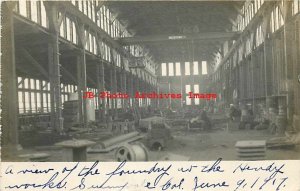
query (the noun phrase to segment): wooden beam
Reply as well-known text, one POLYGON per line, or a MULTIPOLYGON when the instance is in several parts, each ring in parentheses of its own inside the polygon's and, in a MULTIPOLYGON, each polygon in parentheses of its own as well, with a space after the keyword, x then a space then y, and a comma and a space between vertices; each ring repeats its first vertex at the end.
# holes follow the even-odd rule
POLYGON ((67 69, 62 66, 61 67, 62 71, 75 83, 77 83, 77 81, 73 74, 70 73, 67 69))
POLYGON ((159 42, 163 42, 184 41, 191 40, 212 41, 222 41, 234 38, 236 38, 239 36, 240 32, 210 32, 208 33, 187 34, 181 35, 160 35, 140 36, 130 37, 116 38, 120 44, 127 46, 127 45, 140 44, 159 42))
POLYGON ((228 18, 231 24, 235 27, 237 27, 237 22, 233 19, 232 18, 228 18))
POLYGON ((105 3, 105 1, 98 1, 98 4, 95 8, 95 10, 96 12, 100 10, 100 9, 105 3))
POLYGON ((237 13, 243 17, 244 17, 244 13, 242 11, 238 6, 235 5, 233 6, 234 8, 237 12, 237 13))
POLYGON ((20 50, 21 56, 22 54, 25 58, 26 59, 30 62, 27 62, 32 65, 32 66, 37 68, 45 78, 48 78, 49 77, 48 73, 44 67, 32 57, 32 56, 25 48, 21 48, 20 50))

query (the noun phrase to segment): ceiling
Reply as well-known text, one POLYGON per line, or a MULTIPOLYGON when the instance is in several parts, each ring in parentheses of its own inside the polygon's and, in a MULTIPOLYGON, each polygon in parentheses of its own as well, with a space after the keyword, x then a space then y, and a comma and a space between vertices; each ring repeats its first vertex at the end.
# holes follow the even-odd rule
MULTIPOLYGON (((228 32, 232 31, 233 22, 239 13, 239 10, 245 1, 108 1, 105 5, 109 7, 111 11, 115 14, 122 24, 124 24, 131 33, 138 37, 161 35, 178 35, 204 33, 219 32, 228 32)), ((203 58, 209 60, 215 52, 217 52, 221 45, 222 44, 220 40, 186 40, 182 41, 166 41, 151 43, 147 43, 141 44, 149 50, 154 59, 159 62, 164 60, 173 59, 179 60, 203 58)))

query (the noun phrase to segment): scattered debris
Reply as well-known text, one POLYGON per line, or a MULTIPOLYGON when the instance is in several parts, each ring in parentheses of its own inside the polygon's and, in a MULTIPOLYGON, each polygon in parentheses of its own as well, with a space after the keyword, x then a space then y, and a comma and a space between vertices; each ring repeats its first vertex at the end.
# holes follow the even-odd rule
POLYGON ((150 129, 147 135, 147 146, 153 150, 162 150, 165 146, 167 141, 171 139, 172 139, 170 128, 166 123, 156 122, 158 123, 151 123, 150 129))
POLYGON ((295 148, 295 143, 293 141, 286 137, 274 137, 276 138, 272 138, 267 141, 267 148, 272 149, 291 149, 295 148))

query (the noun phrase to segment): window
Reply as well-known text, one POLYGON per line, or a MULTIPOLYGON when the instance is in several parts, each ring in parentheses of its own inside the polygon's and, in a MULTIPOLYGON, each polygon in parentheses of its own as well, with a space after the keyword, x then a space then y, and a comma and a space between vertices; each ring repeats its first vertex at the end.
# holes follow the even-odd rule
POLYGON ((196 99, 198 98, 194 99, 195 103, 195 105, 199 105, 200 103, 200 99, 196 99))
POLYGON ((166 76, 167 74, 167 70, 166 63, 162 63, 161 66, 161 68, 162 76, 166 76))
MULTIPOLYGON (((64 21, 65 23, 64 18, 60 26, 60 30, 59 33, 61 37, 64 37, 64 30, 65 32, 64 25, 65 27, 64 23, 64 21)), ((61 13, 59 13, 60 15, 61 17, 61 13)))
POLYGON ((25 99, 24 97, 25 101, 25 104, 24 113, 26 113, 26 111, 30 109, 30 99, 29 92, 25 92, 25 99))
POLYGON ((24 109, 23 96, 23 92, 18 92, 18 99, 19 109, 19 113, 24 113, 24 109))
POLYGON ((32 79, 30 81, 30 87, 31 89, 35 89, 35 81, 36 80, 32 79))
POLYGON ((206 61, 202 61, 202 75, 206 75, 207 73, 207 62, 206 61))
POLYGON ((298 0, 294 0, 293 5, 293 15, 297 14, 300 10, 300 1, 298 0))
POLYGON ((41 25, 46 28, 47 26, 47 19, 45 7, 44 2, 41 2, 41 25))
POLYGON ((70 19, 66 17, 66 28, 67 36, 67 40, 71 41, 71 29, 70 31, 71 27, 70 29, 71 23, 70 19))
MULTIPOLYGON (((199 86, 200 85, 196 84, 194 86, 194 91, 192 92, 196 93, 200 93, 199 90, 199 86)), ((195 105, 199 105, 200 104, 200 100, 196 98, 195 100, 194 98, 195 104, 195 105)))
POLYGON ((185 62, 185 75, 190 75, 190 62, 185 62))
POLYGON ((31 20, 37 23, 37 1, 30 1, 31 5, 31 20))
POLYGON ((195 75, 199 75, 198 62, 199 61, 194 61, 193 64, 193 74, 195 75))
POLYGON ((42 94, 38 93, 36 94, 37 98, 36 96, 37 102, 37 112, 42 112, 41 103, 41 98, 42 94))
POLYGON ((191 98, 188 97, 190 96, 186 96, 186 105, 191 105, 191 98))
POLYGON ((187 95, 190 91, 191 93, 191 85, 186 85, 185 88, 187 95))
POLYGON ((169 66, 168 70, 169 68, 169 76, 174 76, 174 64, 173 63, 169 63, 168 67, 169 66))
POLYGON ((36 89, 39 90, 40 88, 40 80, 36 80, 36 89))
POLYGON ((72 42, 76 44, 77 44, 77 38, 76 27, 74 23, 72 25, 72 31, 73 29, 72 35, 73 33, 72 42))
POLYGON ((194 86, 194 93, 199 93, 199 86, 200 85, 196 84, 194 86))
POLYGON ((176 62, 175 64, 176 68, 176 76, 180 76, 181 74, 181 67, 180 62, 176 62))
POLYGON ((26 7, 27 1, 21 0, 19 0, 19 4, 20 14, 25 17, 27 17, 27 5, 26 7))
MULTIPOLYGON (((45 93, 43 93, 43 112, 48 112, 48 109, 47 102, 48 104, 47 99, 47 94, 45 93)), ((50 106, 49 105, 49 107, 50 107, 50 106)))
POLYGON ((23 86, 22 78, 20 77, 18 77, 18 84, 20 84, 18 87, 22 88, 23 86))
POLYGON ((92 52, 93 52, 93 42, 92 38, 93 38, 91 34, 89 36, 89 51, 92 52))
POLYGON ((50 93, 47 93, 47 103, 48 101, 47 106, 48 104, 47 111, 50 112, 51 112, 51 102, 50 93))

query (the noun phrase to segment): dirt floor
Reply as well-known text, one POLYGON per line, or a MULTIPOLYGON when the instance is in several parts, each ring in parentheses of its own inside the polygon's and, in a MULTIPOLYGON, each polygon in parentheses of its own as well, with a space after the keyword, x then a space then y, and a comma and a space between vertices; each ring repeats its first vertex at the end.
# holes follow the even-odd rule
MULTIPOLYGON (((276 137, 275 135, 271 135, 268 130, 242 130, 221 128, 210 132, 204 132, 200 130, 196 130, 190 131, 177 129, 172 132, 173 139, 168 142, 163 150, 159 151, 149 151, 149 161, 155 161, 162 160, 166 155, 177 156, 173 157, 169 157, 169 160, 189 160, 193 161, 214 160, 221 158, 224 160, 238 160, 237 153, 235 147, 236 142, 242 140, 268 140, 269 138, 276 137)), ((298 145, 294 148, 290 149, 277 149, 275 150, 267 149, 266 154, 266 160, 285 160, 300 159, 300 145, 298 145)), ((93 161, 97 160, 102 161, 114 161, 114 151, 107 153, 96 153, 88 154, 87 159, 89 161, 93 161)), ((38 151, 41 152, 50 154, 49 161, 62 161, 63 151, 56 147, 38 151)), ((32 153, 37 151, 29 149, 24 149, 19 153, 32 153)))

